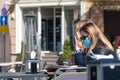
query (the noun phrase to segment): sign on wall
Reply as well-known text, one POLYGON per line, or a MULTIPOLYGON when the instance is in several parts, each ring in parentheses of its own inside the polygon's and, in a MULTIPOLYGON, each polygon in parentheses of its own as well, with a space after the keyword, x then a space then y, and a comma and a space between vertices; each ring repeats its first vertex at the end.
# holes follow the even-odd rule
POLYGON ((8 32, 8 16, 0 16, 0 32, 8 32))

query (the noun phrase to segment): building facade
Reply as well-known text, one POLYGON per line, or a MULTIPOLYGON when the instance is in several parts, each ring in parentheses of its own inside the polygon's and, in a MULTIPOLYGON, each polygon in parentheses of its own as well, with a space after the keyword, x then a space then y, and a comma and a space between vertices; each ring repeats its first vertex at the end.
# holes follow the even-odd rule
MULTIPOLYGON (((111 28, 108 27, 111 25, 106 25, 110 23, 110 21, 107 17, 109 16, 106 14, 110 14, 109 10, 110 11, 114 13, 117 13, 113 11, 116 9, 114 9, 104 8, 106 7, 102 5, 103 2, 98 5, 100 6, 96 6, 99 2, 95 2, 91 0, 2 0, 4 1, 1 0, 0 4, 0 8, 1 10, 4 6, 7 10, 8 19, 9 27, 9 32, 5 33, 5 40, 3 39, 3 35, 4 34, 0 33, 0 56, 1 62, 6 61, 10 61, 10 59, 14 59, 12 61, 16 60, 13 58, 18 54, 20 54, 22 50, 22 43, 26 44, 27 47, 28 45, 28 51, 31 51, 32 49, 36 49, 37 46, 38 53, 44 52, 45 51, 49 51, 58 52, 62 51, 63 45, 65 40, 68 38, 72 45, 73 42, 74 30, 74 21, 79 17, 81 20, 87 18, 93 20, 102 31, 107 33, 111 35, 112 38, 113 34, 113 33, 110 33, 111 28), (5 59, 7 60, 4 60, 3 56, 5 56, 5 59), (32 36, 32 37, 29 36, 33 35, 32 36)), ((114 29, 114 33, 116 31, 118 27, 117 27, 114 29)), ((118 30, 117 32, 113 35, 117 35, 118 34, 118 30)), ((118 23, 117 21, 117 26, 120 25, 118 23)), ((108 6, 110 5, 106 4, 104 5, 108 6)))
MULTIPOLYGON (((8 11, 7 14, 9 18, 9 32, 6 33, 6 37, 5 46, 5 57, 9 57, 12 55, 11 59, 13 59, 12 57, 17 54, 19 54, 21 53, 22 43, 26 44, 27 48, 28 46, 28 51, 30 51, 34 48, 37 47, 39 53, 46 51, 61 52, 64 42, 64 40, 69 39, 70 42, 72 42, 73 36, 74 24, 74 20, 77 19, 78 13, 82 14, 81 13, 81 2, 78 0, 37 0, 13 0, 9 1, 7 0, 3 2, 3 3, 8 11), (31 34, 34 37, 30 37, 31 34)), ((4 52, 2 46, 1 48, 1 53, 4 52)), ((1 54, 1 60, 4 55, 1 54)), ((1 34, 1 40, 2 42, 2 32, 1 34)), ((5 45, 1 42, 1 46, 3 45, 5 45)), ((10 58, 7 58, 7 60, 8 62, 10 58)), ((1 6, 1 10, 3 6, 1 6)), ((2 59, 1 61, 3 61, 2 59)))

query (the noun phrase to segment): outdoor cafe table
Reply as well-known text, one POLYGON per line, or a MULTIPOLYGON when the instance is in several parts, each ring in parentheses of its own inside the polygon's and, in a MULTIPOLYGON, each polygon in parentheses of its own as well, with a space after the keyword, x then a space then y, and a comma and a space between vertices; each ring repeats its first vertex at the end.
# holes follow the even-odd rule
POLYGON ((37 78, 45 77, 47 80, 47 74, 40 72, 42 73, 33 73, 32 75, 32 73, 18 72, 13 72, 15 73, 11 72, 1 72, 0 75, 0 79, 14 78, 34 78, 32 79, 37 78))
MULTIPOLYGON (((65 72, 65 70, 68 71, 66 70, 71 71, 69 70, 73 71, 72 70, 80 71, 84 70, 82 71, 86 71, 87 67, 82 67, 81 65, 81 67, 76 65, 68 66, 54 65, 50 65, 50 66, 46 68, 48 76, 48 80, 51 80, 56 74, 58 72, 62 71, 65 72)), ((62 73, 63 72, 61 72, 61 73, 62 73)))

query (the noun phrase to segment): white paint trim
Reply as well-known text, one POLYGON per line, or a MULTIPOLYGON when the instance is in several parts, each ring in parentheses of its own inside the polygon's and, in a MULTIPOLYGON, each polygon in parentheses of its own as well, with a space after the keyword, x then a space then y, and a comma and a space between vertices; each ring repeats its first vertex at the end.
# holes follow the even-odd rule
POLYGON ((17 4, 16 6, 16 53, 20 53, 21 52, 21 48, 22 34, 22 22, 21 24, 22 20, 22 13, 20 8, 17 4))
POLYGON ((26 3, 28 2, 22 2, 17 4, 21 7, 33 7, 46 6, 57 6, 61 5, 59 6, 67 5, 65 6, 70 6, 78 4, 79 5, 78 3, 79 1, 80 0, 76 0, 72 1, 53 1, 49 2, 51 1, 38 2, 30 2, 26 3))
POLYGON ((17 4, 21 7, 33 7, 46 6, 54 6, 58 5, 58 2, 54 2, 47 4, 49 3, 41 3, 37 2, 35 3, 19 3, 17 4))
POLYGON ((37 38, 37 42, 38 46, 37 44, 38 52, 39 54, 41 50, 41 9, 42 8, 38 7, 38 33, 37 38))
POLYGON ((61 46, 63 51, 64 39, 64 26, 65 28, 64 24, 64 20, 65 22, 64 18, 65 18, 64 6, 62 6, 62 10, 61 21, 61 46))
POLYGON ((80 2, 81 8, 81 19, 84 19, 85 9, 85 2, 83 1, 80 2))
POLYGON ((56 51, 56 27, 55 29, 56 25, 56 21, 55 18, 56 20, 55 13, 55 7, 54 9, 54 20, 53 33, 53 42, 54 46, 53 44, 53 50, 56 51))
POLYGON ((77 1, 70 1, 72 2, 68 1, 70 2, 62 2, 58 5, 62 5, 60 6, 65 5, 76 5, 77 3, 77 1))

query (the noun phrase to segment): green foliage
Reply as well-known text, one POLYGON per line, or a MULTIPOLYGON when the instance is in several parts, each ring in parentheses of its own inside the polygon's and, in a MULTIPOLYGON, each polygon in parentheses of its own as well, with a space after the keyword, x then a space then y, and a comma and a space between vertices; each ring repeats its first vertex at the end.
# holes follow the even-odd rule
POLYGON ((72 51, 70 43, 68 40, 65 40, 63 48, 63 52, 62 57, 64 60, 70 60, 72 57, 72 51))
POLYGON ((116 35, 114 38, 113 42, 112 43, 114 49, 116 50, 116 40, 118 36, 116 35))
POLYGON ((22 57, 26 57, 26 46, 23 41, 22 43, 21 41, 21 52, 19 56, 19 60, 22 61, 22 57), (24 54, 24 55, 23 56, 23 54, 24 54))
POLYGON ((109 35, 106 35, 106 37, 111 43, 111 39, 109 35))
POLYGON ((106 35, 106 37, 110 42, 115 50, 116 50, 116 46, 115 43, 116 45, 116 40, 117 36, 116 35, 113 39, 113 41, 112 41, 110 36, 108 35, 106 35))

